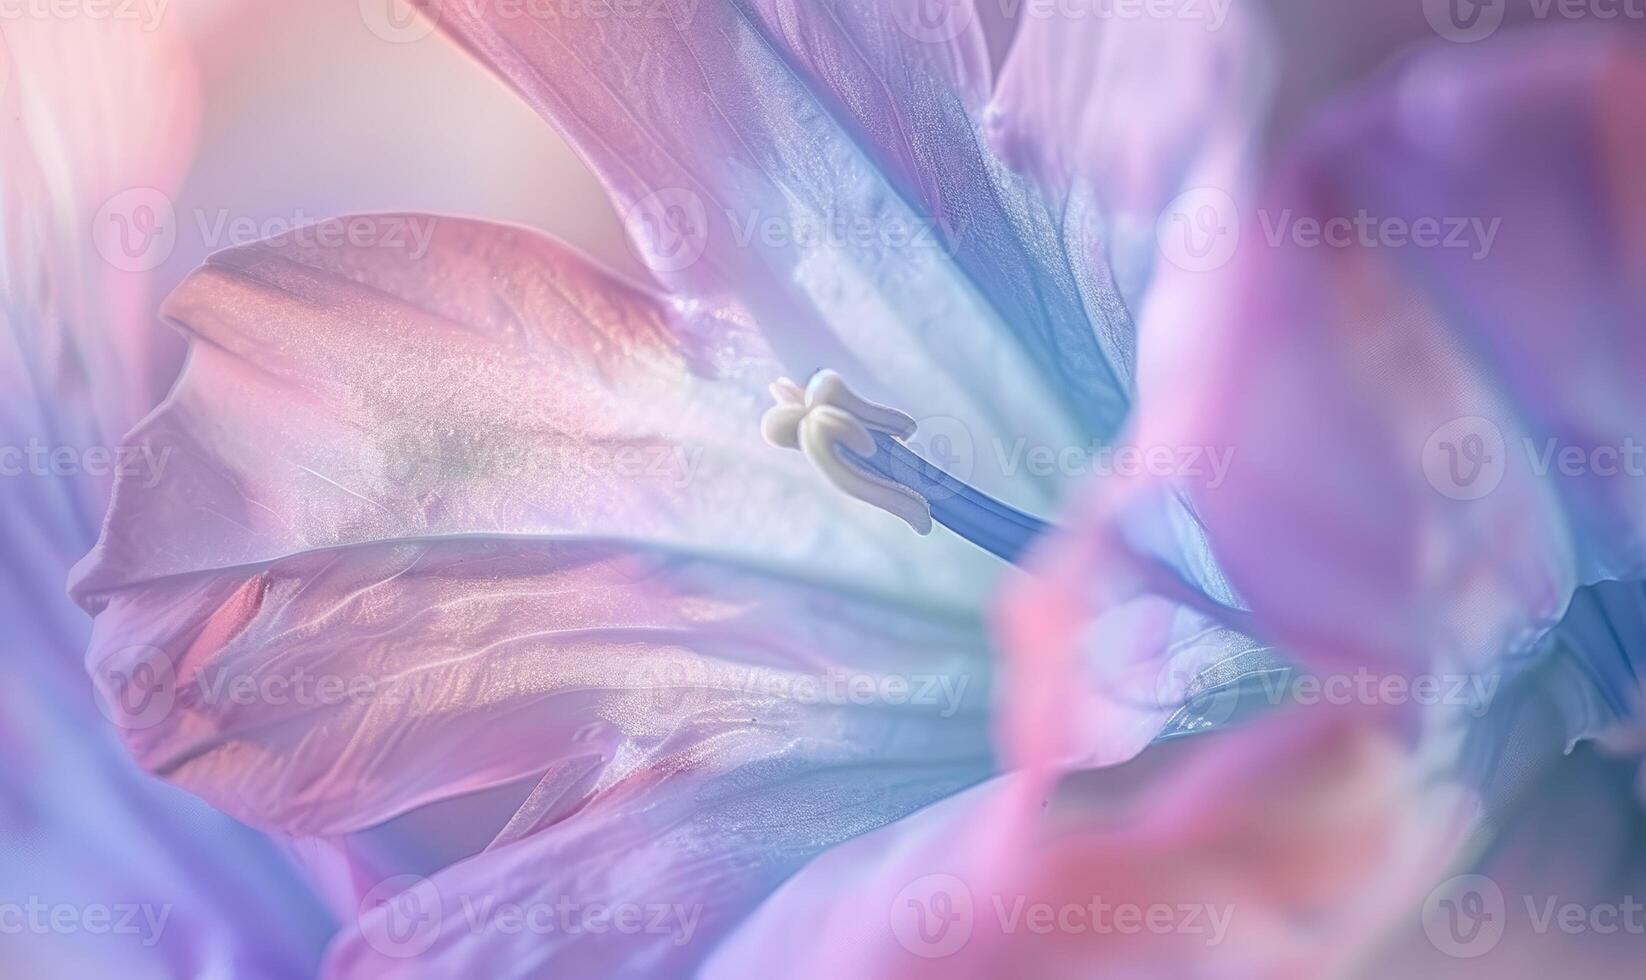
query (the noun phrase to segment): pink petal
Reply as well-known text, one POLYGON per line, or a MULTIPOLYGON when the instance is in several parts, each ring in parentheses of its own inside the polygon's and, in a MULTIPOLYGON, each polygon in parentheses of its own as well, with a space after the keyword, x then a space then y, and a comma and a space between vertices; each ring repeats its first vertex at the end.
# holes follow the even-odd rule
MULTIPOLYGON (((486 852, 434 874, 412 893, 423 916, 408 921, 396 906, 364 904, 358 928, 346 928, 328 954, 328 977, 459 975, 526 977, 549 971, 591 976, 638 977, 686 975, 784 879, 816 854, 946 796, 978 778, 983 739, 963 723, 944 727, 903 709, 809 710, 759 699, 714 697, 663 739, 638 767, 608 767, 591 793, 578 790, 533 818, 530 812, 486 852), (610 914, 634 918, 628 928, 598 922, 610 914), (535 927, 510 926, 510 915, 524 915, 535 927), (409 943, 394 940, 416 921, 409 943)), ((637 718, 653 713, 654 690, 622 714, 637 718)), ((853 640, 873 642, 867 630, 859 639, 838 635, 820 650, 844 651, 853 640)), ((551 777, 551 801, 566 781, 551 777)))
MULTIPOLYGON (((321 548, 463 533, 639 540, 785 567, 870 589, 902 592, 914 556, 897 521, 829 491, 799 458, 770 449, 758 434, 768 383, 780 373, 748 327, 700 307, 682 311, 582 263, 553 241, 523 230, 424 215, 345 218, 278 239, 220 253, 169 299, 166 314, 197 338, 190 363, 174 395, 131 438, 132 475, 120 486, 102 541, 76 572, 75 593, 93 609, 112 591, 163 577, 258 564, 321 548)), ((953 561, 922 578, 935 601, 951 604, 996 574, 988 561, 949 541, 953 561)))
POLYGON ((894 764, 938 771, 989 755, 979 709, 987 692, 981 643, 964 621, 950 624, 722 563, 633 547, 501 538, 389 543, 321 552, 247 569, 199 573, 121 591, 99 617, 89 664, 111 704, 148 669, 164 677, 148 702, 129 692, 126 739, 140 763, 242 819, 297 835, 333 835, 362 829, 431 802, 570 769, 578 776, 562 806, 636 772, 721 747, 738 758, 753 749, 800 767, 881 755, 893 767, 892 738, 922 744, 929 752, 894 764), (915 688, 948 677, 952 683, 891 711, 844 689, 848 681, 878 691, 898 678, 915 688))
POLYGON ((120 262, 115 221, 163 197, 177 183, 189 161, 201 106, 195 64, 175 17, 161 16, 154 24, 128 17, 8 17, 0 44, 0 102, 7 124, 0 136, 0 163, 7 175, 0 213, 7 238, 0 285, 25 321, 12 328, 35 382, 58 386, 109 429, 118 431, 142 413, 159 392, 152 347, 149 272, 120 262))
POLYGON ((409 215, 347 219, 217 256, 170 299, 168 313, 193 336, 192 358, 177 390, 129 442, 156 466, 122 479, 102 542, 77 570, 76 595, 97 617, 87 664, 139 763, 243 820, 291 834, 337 905, 365 902, 364 931, 339 941, 335 972, 472 968, 491 976, 537 964, 598 964, 601 975, 647 975, 660 964, 686 971, 769 890, 816 852, 951 793, 988 772, 988 660, 973 604, 998 571, 959 541, 934 543, 942 563, 916 576, 905 527, 831 491, 796 458, 762 445, 757 424, 774 370, 758 338, 734 319, 698 308, 679 309, 587 266, 556 244, 519 229, 409 215), (370 910, 381 871, 398 867, 434 875, 445 895, 497 901, 680 901, 702 912, 687 941, 665 934, 598 939, 453 928, 412 957, 383 952, 370 910))
POLYGON ((1204 627, 1233 630, 1318 670, 1506 677, 1515 671, 1582 583, 1639 573, 1638 478, 1537 473, 1541 447, 1625 447, 1646 421, 1628 391, 1642 366, 1622 324, 1640 320, 1645 305, 1626 260, 1640 251, 1637 195, 1616 175, 1646 148, 1646 135, 1612 95, 1642 70, 1627 48, 1593 35, 1535 33, 1472 51, 1451 46, 1409 61, 1311 127, 1266 193, 1245 207, 1236 252, 1227 266, 1196 272, 1172 269, 1151 293, 1140 385, 1144 408, 1128 441, 1142 446, 1197 447, 1232 454, 1228 473, 1121 479, 1097 488, 1070 535, 1048 547, 1040 604, 1059 610, 1053 623, 1015 651, 1018 699, 1009 728, 1022 760, 1111 761, 1169 713, 1180 680, 1225 657, 1226 645, 1204 627), (1496 230, 1469 250, 1376 244, 1327 247, 1274 228, 1304 218, 1355 220, 1362 213, 1384 222, 1476 217, 1496 230), (1446 450, 1480 430, 1500 464, 1466 486, 1449 476, 1446 450), (1151 690, 1169 695, 1156 705, 1138 697, 1151 690))
POLYGON ((1469 807, 1455 792, 1433 788, 1417 793, 1419 773, 1375 724, 1333 711, 1271 719, 1260 726, 1158 749, 1127 766, 1071 777, 1050 794, 1033 774, 1006 776, 822 856, 783 887, 710 963, 705 976, 751 976, 781 969, 789 975, 898 977, 1087 976, 1094 969, 1131 977, 1267 977, 1328 975, 1356 959, 1447 861, 1469 807), (1163 912, 1170 920, 1165 929, 1145 925, 1163 912))
POLYGON ((1646 151, 1646 132, 1617 112, 1613 92, 1642 69, 1620 44, 1529 37, 1500 50, 1449 51, 1415 62, 1313 134, 1266 200, 1267 213, 1353 217, 1360 211, 1411 225, 1427 215, 1502 219, 1495 239, 1474 249, 1320 248, 1253 241, 1219 284, 1239 284, 1220 296, 1195 291, 1163 318, 1193 316, 1213 340, 1183 398, 1157 433, 1237 449, 1227 484, 1193 489, 1195 503, 1224 569, 1259 621, 1300 655, 1351 662, 1482 664, 1525 647, 1560 616, 1575 583, 1635 574, 1640 528, 1625 516, 1639 480, 1541 477, 1526 447, 1551 439, 1564 446, 1622 445, 1646 420, 1626 392, 1640 357, 1618 331, 1646 310, 1639 287, 1615 258, 1639 251, 1637 225, 1623 217, 1631 197, 1608 165, 1646 151), (1502 483, 1480 498, 1445 472, 1445 445, 1465 437, 1458 426, 1485 428, 1503 438, 1502 483), (1578 516, 1591 507, 1612 520, 1601 537, 1578 516), (1412 93, 1445 91, 1439 114, 1412 93))

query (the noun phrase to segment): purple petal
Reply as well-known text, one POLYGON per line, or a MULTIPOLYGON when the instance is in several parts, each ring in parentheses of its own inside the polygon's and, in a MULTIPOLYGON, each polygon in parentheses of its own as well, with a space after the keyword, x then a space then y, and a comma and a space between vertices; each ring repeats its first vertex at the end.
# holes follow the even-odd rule
MULTIPOLYGON (((883 592, 902 593, 916 559, 897 521, 831 492, 800 460, 764 445, 758 429, 768 383, 779 374, 756 334, 729 318, 696 308, 683 311, 585 264, 549 239, 523 230, 424 215, 353 217, 219 254, 168 300, 166 314, 197 338, 189 365, 172 397, 130 437, 131 474, 119 486, 103 538, 77 571, 75 592, 90 609, 119 588, 176 575, 254 565, 317 549, 415 537, 486 534, 625 539, 718 554, 883 592)), ((996 574, 987 561, 948 541, 950 560, 921 574, 928 598, 951 605, 996 574)))
POLYGON ((1128 977, 1321 976, 1340 971, 1426 888, 1434 868, 1449 859, 1472 805, 1453 789, 1421 786, 1419 770, 1387 736, 1352 713, 1321 711, 1269 719, 1256 727, 1157 749, 1127 766, 1073 775, 1051 790, 1038 776, 1025 772, 990 782, 852 842, 809 864, 724 945, 704 971, 707 977, 757 976, 776 971, 799 977, 899 977, 1086 976, 1094 964, 1128 977))
MULTIPOLYGON (((661 894, 703 910, 690 943, 662 935, 609 941, 453 930, 404 967, 598 961, 602 974, 643 975, 659 962, 687 969, 745 912, 812 853, 982 779, 992 761, 983 712, 989 693, 985 640, 971 605, 999 572, 956 540, 914 553, 898 521, 834 493, 798 461, 761 443, 758 422, 775 369, 754 334, 732 318, 670 304, 587 266, 556 244, 519 229, 411 215, 348 219, 218 256, 168 301, 168 313, 195 338, 180 387, 129 442, 157 466, 121 480, 103 540, 77 571, 76 596, 98 615, 88 665, 140 763, 242 819, 299 836, 335 900, 371 900, 377 846, 402 833, 429 871, 463 858, 434 878, 447 894, 515 900, 644 901, 661 894), (514 862, 546 865, 522 878, 514 862)), ((333 954, 338 972, 382 967, 368 914, 364 932, 333 954)))
MULTIPOLYGON (((1065 265, 1063 218, 995 159, 979 138, 976 112, 988 82, 969 2, 951 6, 953 32, 919 28, 920 3, 837 0, 801 3, 784 0, 670 0, 646 16, 578 19, 545 7, 521 17, 430 1, 430 14, 515 87, 579 149, 610 188, 646 261, 671 288, 711 302, 739 304, 759 321, 796 377, 824 366, 840 370, 870 397, 926 417, 958 419, 982 454, 1021 435, 1059 447, 1114 430, 1129 401, 1130 320, 1106 283, 1065 265)), ((987 485, 1024 506, 1046 506, 1048 482, 979 473, 987 485)))
POLYGON ((1646 147, 1635 111, 1619 106, 1614 93, 1642 70, 1625 46, 1594 35, 1535 32, 1478 50, 1440 49, 1398 65, 1378 84, 1345 100, 1304 136, 1268 191, 1241 212, 1238 248, 1228 265, 1196 272, 1172 270, 1152 293, 1141 385, 1144 407, 1129 443, 1230 453, 1228 470, 1110 481, 1096 492, 1072 534, 1046 556, 1045 601, 1063 612, 1040 643, 1020 648, 1022 708, 1011 729, 1025 758, 1100 758, 1165 714, 1157 705, 1135 706, 1151 686, 1170 695, 1224 651, 1206 648, 1207 624, 1246 635, 1316 669, 1505 677, 1518 669, 1582 583, 1639 575, 1641 480, 1625 473, 1539 471, 1544 447, 1572 448, 1588 462, 1600 446, 1624 451, 1646 421, 1628 391, 1643 365, 1624 325, 1642 318, 1641 291, 1626 262, 1642 250, 1639 196, 1621 175, 1646 147), (1343 248, 1300 235, 1296 222, 1320 220, 1351 230, 1343 248), (1442 237, 1426 248, 1412 236, 1427 218, 1442 237), (1380 236, 1368 242, 1354 236, 1362 215, 1380 236), (1077 718, 1048 732, 1041 718, 1077 718), (1459 229, 1470 248, 1443 245, 1459 229))

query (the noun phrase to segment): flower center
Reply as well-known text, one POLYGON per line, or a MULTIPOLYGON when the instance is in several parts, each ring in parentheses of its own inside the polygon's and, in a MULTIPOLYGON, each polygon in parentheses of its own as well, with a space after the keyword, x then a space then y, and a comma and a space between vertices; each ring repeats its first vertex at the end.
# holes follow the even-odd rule
POLYGON ((917 432, 917 422, 903 412, 867 401, 851 391, 839 374, 826 370, 816 373, 805 388, 784 377, 769 387, 776 404, 764 414, 761 425, 764 438, 775 447, 800 450, 826 480, 852 497, 881 508, 904 520, 917 534, 928 535, 936 522, 1005 560, 1017 562, 1033 540, 1049 529, 1049 524, 986 495, 917 455, 904 442, 917 432))

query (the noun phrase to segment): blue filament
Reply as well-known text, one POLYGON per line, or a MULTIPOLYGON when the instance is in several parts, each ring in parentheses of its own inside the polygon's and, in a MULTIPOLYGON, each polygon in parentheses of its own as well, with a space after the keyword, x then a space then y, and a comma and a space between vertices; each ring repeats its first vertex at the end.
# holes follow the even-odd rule
POLYGON ((979 491, 919 456, 888 433, 873 432, 878 451, 861 462, 873 473, 911 489, 928 501, 934 520, 1003 560, 1017 564, 1033 542, 1053 526, 1049 523, 1003 503, 979 491))

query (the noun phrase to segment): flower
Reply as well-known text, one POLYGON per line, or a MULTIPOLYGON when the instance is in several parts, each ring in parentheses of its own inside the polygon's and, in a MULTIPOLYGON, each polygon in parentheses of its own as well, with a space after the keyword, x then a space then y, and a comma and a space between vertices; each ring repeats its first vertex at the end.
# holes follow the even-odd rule
MULTIPOLYGON (((1576 330, 1607 332, 1639 310, 1629 278, 1608 264, 1526 276, 1554 240, 1591 248, 1597 223, 1557 217, 1586 192, 1624 216, 1639 205, 1620 179, 1643 146, 1635 118, 1605 95, 1639 68, 1623 43, 1540 29, 1471 54, 1447 47, 1391 62, 1392 51, 1431 30, 1402 11, 1362 11, 1320 35, 1333 59, 1296 56, 1316 17, 1284 9, 1240 15, 1216 31, 1170 19, 1025 22, 997 86, 968 4, 672 0, 598 15, 425 0, 425 13, 554 123, 604 180, 655 283, 628 283, 528 230, 444 217, 418 250, 393 233, 423 215, 362 216, 217 254, 165 304, 193 347, 178 387, 130 438, 173 461, 158 485, 120 484, 99 544, 74 573, 73 595, 98 618, 87 665, 111 695, 145 675, 164 707, 123 719, 138 762, 238 817, 308 844, 356 888, 363 912, 327 956, 333 975, 736 974, 787 959, 891 974, 1030 958, 1052 974, 1106 962, 1169 976, 1218 973, 1219 951, 1193 942, 1116 939, 1111 929, 1039 943, 1001 924, 947 949, 957 902, 1035 892, 1061 908, 1098 888, 1139 909, 1198 901, 1242 911, 1237 975, 1295 975, 1352 964, 1455 853, 1484 786, 1423 725, 1467 712, 1282 710, 1256 727, 1133 759, 1165 732, 1217 727, 1199 698, 1299 668, 1519 672, 1582 584, 1634 576, 1629 488, 1589 483, 1558 492, 1518 476, 1478 510, 1418 485, 1425 439, 1449 418, 1482 418, 1586 447, 1628 431, 1627 344, 1547 344, 1549 317, 1580 310, 1576 330), (1186 471, 1103 478, 1061 532, 1032 516, 1063 507, 1072 481, 999 463, 1014 443, 1057 450, 1093 442, 1235 451, 1224 487, 1186 471), (1385 256, 1394 228, 1470 215, 1506 217, 1471 267, 1457 254, 1385 256), (1374 234, 1322 249, 1268 220, 1357 218, 1365 206, 1374 234), (1006 578, 1008 671, 998 688, 981 611, 1006 578), (907 441, 950 428, 972 449, 934 469, 907 441), (1150 784, 1118 820, 1101 820, 1116 785, 1140 772, 1150 784), (1575 175, 1539 145, 1577 146, 1591 165, 1575 175), (1006 704, 999 761, 987 707, 1006 704), (1506 161, 1515 179, 1461 181, 1506 161), (1466 784, 1411 800, 1436 775, 1466 784), (833 487, 889 508, 926 538, 833 487), (986 552, 1041 570, 1031 581, 986 552), (1590 516, 1614 536, 1570 531, 1590 516)), ((1503 745, 1491 712, 1467 733, 1503 745)), ((1606 255, 1636 255, 1629 221, 1606 255)))

